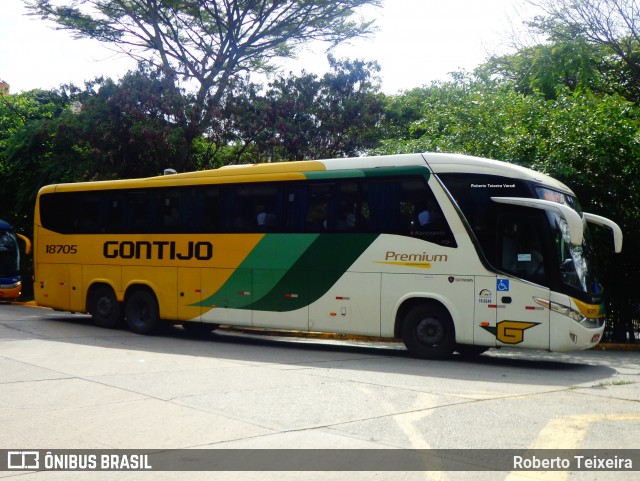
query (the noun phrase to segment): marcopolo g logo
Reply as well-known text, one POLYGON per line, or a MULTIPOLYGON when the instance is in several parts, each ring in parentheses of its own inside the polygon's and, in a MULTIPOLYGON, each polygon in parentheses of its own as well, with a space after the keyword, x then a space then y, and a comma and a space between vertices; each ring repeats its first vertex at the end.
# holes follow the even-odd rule
POLYGON ((210 260, 213 256, 213 245, 211 242, 203 241, 198 242, 190 241, 186 245, 179 245, 174 241, 124 241, 120 242, 116 241, 106 241, 103 246, 103 254, 105 258, 138 259, 147 259, 189 260, 193 259, 200 260, 210 260))
POLYGON ((539 324, 540 323, 505 320, 498 323, 495 327, 487 326, 480 326, 484 329, 495 335, 497 340, 505 344, 511 344, 513 345, 518 344, 524 341, 524 331, 539 324))

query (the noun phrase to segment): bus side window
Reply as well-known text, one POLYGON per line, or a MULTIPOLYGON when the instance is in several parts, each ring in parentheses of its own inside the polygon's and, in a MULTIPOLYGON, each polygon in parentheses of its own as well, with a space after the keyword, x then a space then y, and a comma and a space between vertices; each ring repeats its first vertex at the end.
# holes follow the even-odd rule
POLYGON ((297 233, 306 232, 306 226, 308 199, 308 187, 306 182, 291 182, 284 185, 288 187, 284 193, 286 196, 286 210, 287 214, 286 223, 286 231, 292 233, 297 233))
POLYGON ((305 232, 326 232, 329 228, 329 208, 335 184, 330 183, 309 184, 308 204, 307 206, 305 232))
POLYGON ((123 232, 132 234, 153 233, 162 232, 162 216, 163 212, 162 197, 161 193, 159 189, 147 189, 143 190, 136 190, 126 191, 124 197, 124 215, 123 232))
POLYGON ((213 233, 223 231, 223 204, 221 190, 219 186, 209 186, 199 191, 195 198, 195 204, 202 206, 199 225, 200 231, 213 233))
POLYGON ((400 233, 398 226, 401 214, 401 191, 397 179, 385 180, 376 179, 368 181, 364 184, 363 193, 362 197, 369 209, 370 219, 370 227, 373 232, 388 233, 400 233))
POLYGON ((162 205, 162 212, 163 230, 164 232, 175 233, 182 231, 181 226, 181 191, 177 189, 171 189, 163 192, 162 205))
POLYGON ((127 233, 147 233, 151 231, 152 225, 152 219, 149 212, 151 204, 150 196, 148 191, 130 191, 126 193, 126 215, 125 224, 127 233))
POLYGON ((421 177, 376 179, 366 183, 365 193, 363 197, 369 210, 371 229, 377 232, 390 233, 415 237, 444 246, 456 247, 455 239, 442 211, 426 181, 421 177))
POLYGON ((80 197, 74 193, 51 193, 40 196, 40 213, 43 225, 47 229, 64 234, 71 234, 75 232, 77 216, 77 203, 80 197))
POLYGON ((225 210, 230 213, 230 219, 227 219, 227 228, 232 232, 281 232, 284 221, 284 208, 283 204, 284 190, 280 183, 262 183, 260 184, 242 184, 228 187, 224 198, 225 210))
POLYGON ((362 219, 359 219, 358 207, 359 201, 358 194, 359 190, 356 182, 348 180, 344 180, 338 184, 338 192, 337 207, 334 214, 335 220, 333 223, 333 229, 337 232, 354 232, 360 229, 360 224, 362 224, 362 219))
POLYGON ((106 205, 106 210, 107 214, 105 220, 107 232, 120 233, 124 233, 124 225, 125 199, 122 192, 114 191, 113 195, 107 197, 108 201, 106 205))
POLYGON ((77 216, 75 220, 74 232, 88 234, 100 233, 104 231, 100 224, 102 218, 101 213, 101 201, 104 196, 99 192, 88 193, 80 194, 77 207, 77 216))
POLYGON ((516 275, 524 279, 544 285, 545 281, 545 275, 543 249, 540 237, 540 230, 535 218, 518 216, 504 215, 499 220, 499 237, 501 256, 500 268, 506 272, 516 275))

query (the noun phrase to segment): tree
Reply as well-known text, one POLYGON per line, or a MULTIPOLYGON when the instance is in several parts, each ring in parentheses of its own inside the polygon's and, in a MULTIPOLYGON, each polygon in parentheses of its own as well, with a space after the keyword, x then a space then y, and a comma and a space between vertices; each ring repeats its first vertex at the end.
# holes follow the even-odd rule
POLYGON ((338 60, 329 55, 330 71, 321 77, 303 72, 300 76, 291 75, 276 78, 264 88, 245 80, 237 80, 222 103, 223 109, 215 117, 212 129, 206 134, 213 146, 210 158, 215 158, 215 165, 222 163, 265 162, 352 156, 374 146, 378 138, 378 125, 382 115, 383 98, 379 91, 379 83, 376 75, 380 67, 374 62, 338 60))
POLYGON ((598 70, 602 75, 609 88, 628 99, 636 102, 640 100, 640 3, 636 0, 527 0, 528 2, 541 8, 545 12, 545 16, 540 16, 530 23, 530 27, 546 35, 553 44, 579 44, 582 40, 598 48, 604 49, 604 53, 600 54, 598 70))
POLYGON ((553 100, 567 88, 572 92, 588 90, 611 93, 617 90, 611 83, 611 78, 607 73, 611 71, 607 50, 604 46, 590 44, 585 38, 578 37, 570 40, 557 39, 551 43, 522 48, 515 53, 493 57, 475 70, 475 74, 486 79, 496 76, 502 80, 510 83, 515 91, 529 95, 539 92, 547 99, 553 100))
POLYGON ((373 146, 377 139, 377 128, 382 112, 382 98, 378 91, 379 87, 375 75, 379 70, 378 64, 372 62, 339 60, 329 56, 331 71, 319 78, 309 74, 296 77, 281 78, 271 83, 266 94, 270 107, 266 119, 270 140, 277 148, 271 152, 277 160, 296 160, 354 156, 373 146))
POLYGON ((193 90, 182 104, 173 105, 173 115, 183 130, 188 149, 182 154, 180 169, 193 167, 189 160, 191 143, 206 130, 234 78, 243 72, 267 69, 275 58, 292 56, 296 48, 307 41, 320 40, 334 45, 353 38, 370 34, 374 30, 372 21, 352 20, 357 8, 367 5, 379 5, 379 0, 92 0, 76 0, 53 4, 52 0, 34 0, 26 4, 32 14, 56 22, 59 28, 71 31, 78 37, 92 38, 107 44, 129 56, 160 69, 173 96, 180 92, 180 86, 193 86, 193 90))
POLYGON ((38 89, 22 93, 0 95, 0 204, 4 207, 2 217, 27 232, 31 229, 32 221, 27 219, 33 209, 33 204, 29 205, 27 209, 21 209, 16 206, 16 191, 24 180, 29 179, 14 178, 10 175, 13 167, 9 157, 10 152, 14 149, 19 133, 29 125, 59 116, 68 107, 68 99, 64 93, 55 91, 46 91, 38 89))
POLYGON ((13 206, 18 217, 23 217, 32 212, 36 194, 40 187, 48 184, 118 178, 142 177, 160 174, 166 166, 170 168, 184 146, 184 137, 180 127, 171 121, 167 96, 163 89, 163 76, 145 69, 127 73, 118 83, 108 79, 99 78, 87 83, 82 89, 74 86, 66 86, 50 92, 38 91, 31 93, 32 97, 7 100, 15 109, 22 105, 22 119, 0 143, 0 151, 2 183, 0 189, 2 196, 11 201, 4 204, 13 206), (27 108, 24 100, 40 99, 41 104, 27 108))

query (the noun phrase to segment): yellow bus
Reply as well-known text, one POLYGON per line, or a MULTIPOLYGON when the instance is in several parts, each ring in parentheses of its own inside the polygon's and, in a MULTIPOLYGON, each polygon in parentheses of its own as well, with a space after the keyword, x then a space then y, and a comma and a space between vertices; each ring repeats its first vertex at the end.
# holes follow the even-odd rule
POLYGON ((459 155, 431 153, 250 165, 140 179, 53 185, 40 189, 35 210, 35 294, 38 304, 60 310, 90 313, 96 326, 114 327, 123 319, 134 333, 151 334, 165 321, 180 322, 188 330, 203 332, 224 325, 315 332, 343 333, 402 339, 412 354, 422 358, 446 358, 455 351, 470 356, 500 345, 560 351, 586 349, 598 343, 604 330, 603 290, 595 276, 587 223, 603 224, 612 230, 616 252, 622 248, 620 227, 608 219, 583 212, 569 187, 543 174, 504 162, 459 155))

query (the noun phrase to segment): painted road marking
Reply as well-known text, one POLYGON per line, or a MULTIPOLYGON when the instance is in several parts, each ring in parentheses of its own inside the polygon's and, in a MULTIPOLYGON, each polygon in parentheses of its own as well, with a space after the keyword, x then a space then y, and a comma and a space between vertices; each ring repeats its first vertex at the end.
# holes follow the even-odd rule
MULTIPOLYGON (((578 415, 561 417, 552 419, 540 432, 535 442, 531 445, 529 449, 581 449, 588 430, 592 424, 604 422, 635 421, 640 421, 640 414, 584 414, 578 415)), ((569 479, 571 471, 548 471, 542 472, 529 471, 525 472, 511 472, 504 481, 521 481, 534 479, 544 481, 565 481, 569 479)))

